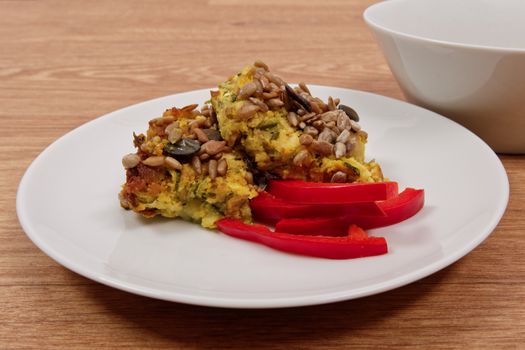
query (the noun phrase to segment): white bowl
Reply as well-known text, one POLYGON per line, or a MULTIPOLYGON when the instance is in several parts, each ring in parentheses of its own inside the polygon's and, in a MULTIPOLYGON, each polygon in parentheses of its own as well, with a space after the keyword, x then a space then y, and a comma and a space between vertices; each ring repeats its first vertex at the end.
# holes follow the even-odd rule
POLYGON ((486 141, 495 151, 503 153, 525 153, 525 0, 390 0, 373 5, 364 12, 364 19, 373 31, 393 73, 409 101, 438 112, 464 125, 486 141))

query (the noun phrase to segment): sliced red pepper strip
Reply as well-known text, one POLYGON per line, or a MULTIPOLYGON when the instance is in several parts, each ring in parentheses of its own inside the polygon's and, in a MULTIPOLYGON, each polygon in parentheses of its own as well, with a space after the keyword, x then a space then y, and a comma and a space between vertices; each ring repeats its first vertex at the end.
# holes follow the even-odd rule
POLYGON ((347 235, 348 226, 348 222, 339 218, 319 218, 316 217, 312 218, 291 218, 287 219, 285 218, 278 221, 275 225, 275 230, 279 232, 302 235, 306 234, 306 232, 314 232, 318 235, 329 236, 343 236, 347 235))
POLYGON ((346 259, 377 255, 385 254, 388 250, 386 240, 381 237, 369 237, 366 239, 354 239, 350 237, 329 237, 306 235, 297 235, 278 232, 274 232, 262 225, 254 225, 246 224, 237 219, 226 219, 216 221, 218 229, 225 234, 238 238, 262 244, 274 249, 296 254, 317 257, 333 259, 346 259))
POLYGON ((383 210, 374 202, 349 203, 341 204, 301 204, 291 203, 278 198, 266 192, 262 192, 255 198, 250 201, 250 204, 254 218, 267 223, 274 223, 281 219, 288 218, 336 217, 349 216, 385 216, 383 210))
MULTIPOLYGON (((386 215, 385 217, 362 216, 352 223, 354 223, 366 229, 382 227, 399 223, 413 216, 423 208, 425 196, 423 189, 407 188, 397 196, 388 200, 376 203, 385 211, 386 215)), ((351 218, 347 218, 349 221, 351 218)))
POLYGON ((314 217, 306 219, 298 218, 284 218, 276 223, 276 231, 299 234, 308 230, 325 235, 335 235, 339 232, 344 232, 350 224, 356 224, 365 229, 377 228, 394 224, 401 222, 415 215, 424 205, 424 190, 407 188, 397 196, 388 200, 377 202, 377 205, 385 212, 386 216, 365 216, 367 215, 341 216, 329 218, 314 217))
POLYGON ((290 202, 308 204, 336 204, 347 203, 368 202, 392 198, 398 194, 398 186, 396 182, 353 183, 321 183, 307 182, 296 180, 272 180, 269 184, 268 192, 277 197, 290 202))

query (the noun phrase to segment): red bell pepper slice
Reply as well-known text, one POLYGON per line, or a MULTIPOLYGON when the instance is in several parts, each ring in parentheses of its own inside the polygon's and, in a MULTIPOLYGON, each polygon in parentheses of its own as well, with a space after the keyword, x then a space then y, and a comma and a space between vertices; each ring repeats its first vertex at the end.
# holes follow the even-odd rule
POLYGON ((325 235, 337 235, 345 231, 350 224, 356 224, 365 229, 377 228, 394 224, 401 222, 415 215, 424 205, 424 190, 418 189, 407 188, 397 196, 388 200, 375 202, 385 212, 386 216, 371 216, 361 215, 332 217, 330 218, 313 217, 308 219, 298 218, 285 218, 276 223, 276 229, 277 231, 295 234, 301 234, 307 230, 319 233, 325 235))
POLYGON ((423 207, 425 196, 423 189, 407 188, 397 196, 388 200, 379 202, 377 203, 382 210, 387 214, 383 217, 363 216, 358 218, 358 220, 354 223, 364 228, 377 228, 399 223, 417 214, 423 207))
POLYGON ((277 197, 290 202, 308 204, 312 203, 317 204, 321 203, 326 204, 336 204, 347 203, 368 202, 392 198, 398 194, 398 186, 396 182, 351 183, 321 183, 307 182, 296 180, 271 180, 269 184, 268 192, 277 197))
POLYGON ((262 192, 255 198, 250 201, 250 205, 254 218, 267 223, 274 223, 281 219, 288 218, 336 217, 349 216, 385 216, 383 210, 374 202, 347 203, 341 204, 301 204, 291 203, 278 198, 266 192, 262 192))
POLYGON ((278 221, 275 225, 275 230, 279 232, 302 235, 306 232, 314 232, 318 235, 329 236, 342 236, 346 235, 350 223, 340 217, 333 217, 323 218, 315 217, 313 218, 285 218, 278 221))
POLYGON ((274 249, 296 254, 331 259, 346 259, 378 255, 387 253, 388 249, 386 241, 383 237, 361 237, 353 238, 352 235, 344 237, 329 237, 306 235, 297 235, 272 231, 265 226, 254 224, 255 225, 246 224, 237 219, 230 219, 227 218, 216 221, 218 229, 225 234, 238 238, 262 244, 274 249))

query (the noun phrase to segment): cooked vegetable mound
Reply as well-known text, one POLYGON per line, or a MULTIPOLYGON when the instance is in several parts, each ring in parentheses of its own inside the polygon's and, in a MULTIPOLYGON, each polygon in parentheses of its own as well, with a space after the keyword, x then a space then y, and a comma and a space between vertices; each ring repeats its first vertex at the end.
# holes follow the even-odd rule
POLYGON ((198 105, 167 109, 162 117, 151 120, 146 134, 132 135, 137 152, 123 156, 122 162, 126 170, 126 181, 120 193, 121 206, 135 211, 146 217, 161 216, 199 222, 203 227, 214 228, 217 220, 224 217, 238 218, 246 222, 252 221, 249 201, 263 189, 269 179, 298 179, 317 182, 367 182, 384 181, 381 169, 375 161, 365 162, 365 145, 368 137, 358 124, 359 116, 353 109, 340 103, 339 99, 330 97, 326 103, 311 94, 304 82, 293 88, 271 72, 264 62, 257 61, 221 84, 218 90, 211 92, 211 99, 198 111, 198 105))

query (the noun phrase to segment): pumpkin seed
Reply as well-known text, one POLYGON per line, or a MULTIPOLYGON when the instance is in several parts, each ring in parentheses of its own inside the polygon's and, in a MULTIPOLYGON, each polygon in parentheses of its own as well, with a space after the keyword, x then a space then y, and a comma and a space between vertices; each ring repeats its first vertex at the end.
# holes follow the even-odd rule
POLYGON ((173 157, 176 158, 179 156, 187 156, 196 153, 200 150, 200 143, 199 141, 187 138, 183 138, 175 143, 169 143, 163 148, 164 153, 173 157))
POLYGON ((293 88, 292 88, 287 84, 285 84, 285 87, 286 91, 290 97, 294 100, 304 109, 309 112, 312 112, 312 108, 310 104, 306 99, 295 92, 293 88))
POLYGON ((359 120, 359 116, 357 112, 352 108, 348 106, 340 104, 339 106, 338 104, 338 109, 343 110, 350 119, 356 122, 360 121, 359 120))
POLYGON ((347 174, 341 171, 337 171, 339 172, 334 173, 332 177, 331 178, 330 182, 335 183, 343 183, 347 181, 347 174))

